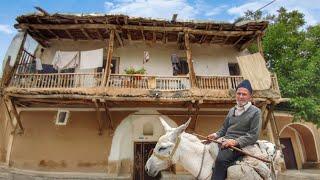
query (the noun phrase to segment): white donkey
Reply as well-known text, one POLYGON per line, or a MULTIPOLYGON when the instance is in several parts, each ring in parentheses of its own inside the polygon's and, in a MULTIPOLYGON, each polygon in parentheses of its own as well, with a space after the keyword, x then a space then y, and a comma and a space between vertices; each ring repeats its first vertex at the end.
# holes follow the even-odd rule
MULTIPOLYGON (((212 170, 218 151, 218 144, 212 143, 209 145, 204 145, 196 136, 183 132, 188 126, 191 120, 190 119, 184 124, 176 128, 170 127, 161 117, 160 120, 165 130, 166 134, 160 137, 154 149, 153 153, 148 160, 145 167, 147 174, 154 177, 162 170, 166 169, 172 165, 177 163, 181 165, 197 179, 211 179, 212 170)), ((248 180, 253 179, 275 179, 276 176, 271 177, 271 171, 268 167, 264 168, 265 164, 260 161, 251 159, 249 159, 228 168, 228 179, 244 179, 248 180), (261 162, 263 167, 259 169, 261 162)), ((281 162, 277 160, 277 166, 281 162)), ((277 159, 281 159, 280 157, 280 153, 277 159)), ((247 156, 243 159, 249 158, 247 156)))

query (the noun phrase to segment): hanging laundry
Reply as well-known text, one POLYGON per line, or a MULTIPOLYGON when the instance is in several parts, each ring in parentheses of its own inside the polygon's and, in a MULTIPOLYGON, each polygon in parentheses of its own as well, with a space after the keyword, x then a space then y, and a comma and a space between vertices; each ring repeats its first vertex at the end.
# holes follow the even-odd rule
POLYGON ((149 52, 148 51, 144 51, 144 55, 143 64, 147 63, 150 59, 149 52))
POLYGON ((35 60, 36 64, 36 70, 40 70, 39 71, 43 70, 42 63, 41 64, 41 59, 40 58, 36 58, 35 60))
POLYGON ((176 54, 172 54, 171 56, 171 60, 173 69, 173 75, 178 75, 180 71, 179 66, 179 59, 177 55, 176 54))
POLYGON ((79 52, 73 51, 57 51, 53 59, 52 64, 53 65, 55 69, 60 70, 70 68, 74 68, 78 67, 80 63, 79 60, 79 52))
POLYGON ((81 51, 80 60, 80 69, 89 69, 101 67, 103 66, 103 50, 102 48, 100 49, 88 51, 81 51))

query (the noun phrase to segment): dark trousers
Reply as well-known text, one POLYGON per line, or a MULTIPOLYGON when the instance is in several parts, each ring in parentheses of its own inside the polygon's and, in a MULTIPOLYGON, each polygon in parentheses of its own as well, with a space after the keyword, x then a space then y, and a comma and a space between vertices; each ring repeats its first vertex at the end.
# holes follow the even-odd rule
POLYGON ((237 151, 226 148, 228 149, 220 149, 215 162, 215 166, 213 169, 213 174, 211 180, 225 180, 225 179, 227 175, 227 168, 232 165, 234 165, 235 161, 240 157, 243 155, 237 151))

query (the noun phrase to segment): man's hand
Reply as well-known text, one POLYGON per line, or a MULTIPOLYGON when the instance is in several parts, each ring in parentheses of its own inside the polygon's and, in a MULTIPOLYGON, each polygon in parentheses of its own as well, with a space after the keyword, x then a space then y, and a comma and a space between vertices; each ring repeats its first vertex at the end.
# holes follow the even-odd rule
POLYGON ((223 141, 221 147, 222 149, 227 148, 233 146, 233 147, 238 145, 238 142, 236 140, 232 139, 225 139, 227 140, 223 141))
POLYGON ((210 139, 214 140, 218 138, 218 135, 215 133, 211 133, 213 134, 210 134, 206 137, 209 139, 210 139))

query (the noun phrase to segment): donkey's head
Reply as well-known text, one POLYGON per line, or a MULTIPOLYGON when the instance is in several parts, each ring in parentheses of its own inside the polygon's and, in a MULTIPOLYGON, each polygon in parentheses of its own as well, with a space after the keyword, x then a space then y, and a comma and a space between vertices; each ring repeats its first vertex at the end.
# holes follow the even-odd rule
POLYGON ((165 120, 160 117, 160 120, 165 130, 165 135, 161 136, 158 141, 153 151, 153 153, 148 160, 146 164, 145 169, 150 176, 156 176, 160 171, 168 168, 173 162, 172 163, 172 158, 176 155, 176 151, 179 145, 180 141, 180 135, 188 126, 191 120, 191 118, 184 124, 176 128, 173 128, 168 125, 165 120))

